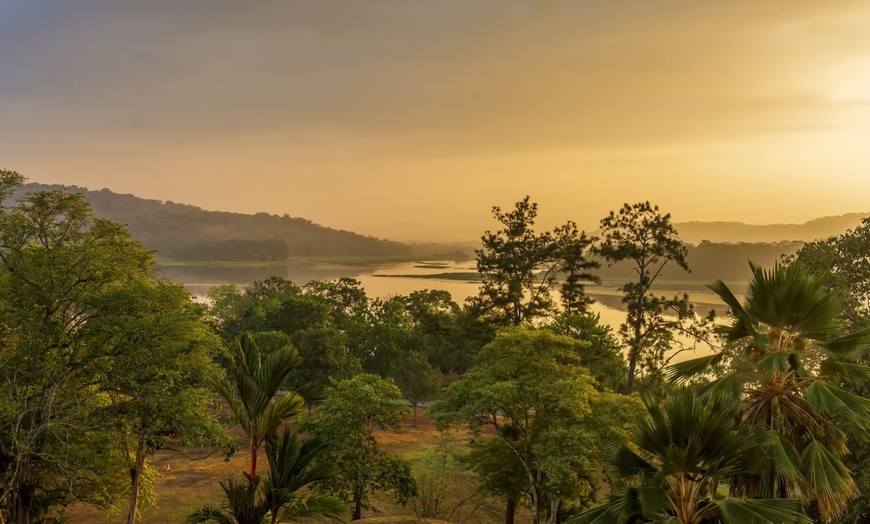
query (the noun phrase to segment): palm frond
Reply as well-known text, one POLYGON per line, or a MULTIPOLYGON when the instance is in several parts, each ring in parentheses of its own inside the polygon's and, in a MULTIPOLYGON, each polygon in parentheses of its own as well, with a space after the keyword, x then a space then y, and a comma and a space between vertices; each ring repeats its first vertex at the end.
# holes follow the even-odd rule
POLYGON ((720 352, 715 354, 688 360, 671 365, 664 369, 664 373, 668 380, 673 382, 682 383, 710 372, 710 368, 720 363, 724 359, 724 354, 720 352))
POLYGON ((728 498, 718 502, 718 510, 722 521, 727 524, 812 524, 813 520, 802 513, 798 501, 793 499, 746 499, 728 498))
POLYGON ((813 490, 816 496, 821 514, 826 520, 842 511, 848 502, 858 495, 858 489, 848 469, 843 463, 818 441, 812 441, 803 451, 801 455, 801 469, 804 477, 813 490))
POLYGON ((806 400, 818 411, 833 416, 842 416, 847 417, 849 421, 866 430, 870 427, 870 400, 845 390, 825 380, 816 380, 806 389, 806 400))

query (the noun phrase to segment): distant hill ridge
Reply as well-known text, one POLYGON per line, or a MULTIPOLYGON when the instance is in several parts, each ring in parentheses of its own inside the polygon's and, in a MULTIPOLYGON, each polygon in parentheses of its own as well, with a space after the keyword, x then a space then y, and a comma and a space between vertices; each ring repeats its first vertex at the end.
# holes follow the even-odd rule
POLYGON ((749 243, 791 241, 802 241, 807 242, 840 234, 859 225, 863 218, 870 217, 870 213, 848 213, 841 215, 818 218, 802 224, 784 224, 752 225, 739 222, 727 222, 723 221, 709 222, 693 221, 673 224, 682 238, 686 243, 697 244, 704 240, 712 242, 749 243))
POLYGON ((141 198, 128 194, 119 194, 106 189, 95 191, 80 187, 29 183, 21 191, 60 190, 83 194, 85 200, 92 206, 95 216, 125 224, 136 238, 165 258, 184 260, 237 261, 276 261, 295 256, 304 257, 373 256, 411 256, 412 248, 407 244, 365 236, 351 232, 317 225, 306 219, 260 213, 254 215, 237 213, 204 210, 196 206, 141 198))
MULTIPOLYGON (((45 190, 63 190, 82 194, 97 216, 125 224, 136 238, 165 258, 183 260, 216 261, 279 261, 291 257, 404 257, 442 255, 464 257, 476 246, 433 244, 412 245, 367 236, 314 224, 309 220, 265 213, 249 214, 204 210, 196 206, 142 198, 129 194, 119 194, 106 189, 95 191, 81 187, 33 183, 25 185, 22 192, 45 190)), ((776 243, 796 241, 804 242, 839 234, 857 226, 869 213, 850 213, 842 215, 815 219, 802 224, 751 225, 738 222, 706 222, 694 221, 674 224, 685 242, 696 245, 706 240, 715 243, 776 243)), ((800 246, 793 245, 786 250, 792 252, 800 246)), ((750 246, 744 246, 739 249, 744 252, 750 246)))

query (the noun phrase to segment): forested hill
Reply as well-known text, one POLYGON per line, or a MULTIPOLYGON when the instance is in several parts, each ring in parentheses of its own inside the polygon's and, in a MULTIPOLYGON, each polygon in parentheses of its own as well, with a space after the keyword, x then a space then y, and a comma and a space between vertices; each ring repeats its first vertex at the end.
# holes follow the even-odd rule
POLYGON ((743 242, 753 243, 764 242, 797 241, 811 241, 840 234, 859 225, 863 218, 870 216, 870 213, 850 213, 842 215, 825 217, 815 219, 802 224, 780 224, 754 225, 737 222, 696 222, 674 223, 675 227, 679 232, 682 239, 687 243, 698 244, 703 241, 732 243, 743 242))
POLYGON ((106 189, 94 191, 74 186, 47 185, 31 183, 24 186, 24 192, 61 189, 83 194, 97 217, 109 219, 126 225, 134 236, 150 249, 156 249, 161 257, 185 260, 261 261, 280 260, 295 256, 388 256, 411 255, 412 247, 408 245, 317 225, 306 219, 260 213, 252 215, 204 210, 196 206, 140 198, 130 194, 118 194, 106 189))

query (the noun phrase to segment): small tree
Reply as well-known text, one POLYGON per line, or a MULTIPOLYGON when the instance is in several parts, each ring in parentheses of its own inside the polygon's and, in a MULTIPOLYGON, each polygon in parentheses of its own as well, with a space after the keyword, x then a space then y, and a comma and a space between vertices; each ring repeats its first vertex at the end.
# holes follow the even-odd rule
POLYGON ((369 374, 363 374, 338 383, 332 391, 317 408, 303 417, 302 429, 314 435, 330 439, 331 443, 326 453, 326 460, 338 466, 340 472, 336 477, 322 483, 325 490, 352 505, 352 520, 361 519, 362 509, 370 509, 369 496, 374 491, 391 490, 397 501, 403 504, 418 492, 408 464, 400 459, 380 449, 374 435, 375 429, 387 430, 399 427, 402 415, 407 412, 407 407, 399 402, 402 394, 393 383, 369 374))
POLYGON ((249 438, 250 464, 250 479, 257 478, 257 454, 266 437, 275 432, 294 418, 300 413, 304 403, 304 398, 296 392, 288 392, 277 398, 280 391, 286 387, 291 376, 301 362, 297 352, 289 343, 277 348, 267 355, 263 355, 251 336, 246 334, 239 340, 228 369, 228 376, 216 383, 217 390, 227 403, 234 418, 249 438))
POLYGON ((633 263, 637 278, 635 282, 627 283, 620 288, 628 311, 626 322, 620 326, 620 334, 629 349, 628 379, 626 389, 629 394, 634 390, 636 376, 640 367, 656 373, 665 361, 665 355, 675 341, 674 334, 680 332, 695 338, 705 336, 709 321, 699 321, 686 294, 670 298, 656 295, 652 291, 655 281, 667 265, 673 263, 689 272, 689 267, 686 259, 687 249, 670 221, 670 214, 660 214, 658 207, 646 202, 631 205, 626 204, 617 212, 612 212, 601 221, 602 239, 595 251, 611 264, 627 260, 633 263))
POLYGON ((264 480, 244 474, 244 480, 240 482, 233 479, 220 483, 225 496, 224 508, 203 507, 186 518, 187 524, 196 524, 209 522, 245 524, 262 524, 268 520, 271 524, 288 521, 341 519, 345 511, 342 502, 332 497, 314 494, 310 490, 312 484, 332 478, 338 472, 334 466, 322 460, 325 445, 316 439, 308 438, 300 441, 294 431, 284 430, 279 434, 270 434, 265 440, 269 469, 268 477, 264 480))
POLYGON ((413 411, 413 426, 416 427, 418 410, 421 403, 431 400, 438 394, 440 387, 437 370, 430 364, 423 353, 418 351, 411 351, 402 358, 396 374, 396 381, 406 399, 411 403, 413 411))

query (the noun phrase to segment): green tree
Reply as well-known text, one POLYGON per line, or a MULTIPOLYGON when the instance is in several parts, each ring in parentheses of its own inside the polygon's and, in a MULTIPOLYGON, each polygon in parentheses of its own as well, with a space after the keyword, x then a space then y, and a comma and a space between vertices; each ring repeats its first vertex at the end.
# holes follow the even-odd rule
POLYGON ((843 389, 840 385, 864 381, 870 376, 870 367, 848 361, 865 349, 870 341, 870 329, 844 334, 840 321, 841 297, 825 288, 822 280, 811 276, 799 262, 785 267, 777 265, 770 271, 751 265, 753 276, 742 304, 722 281, 709 285, 729 307, 731 324, 721 329, 727 343, 723 350, 712 355, 674 365, 671 370, 674 378, 684 380, 714 372, 719 376, 706 388, 710 396, 722 395, 741 399, 743 421, 770 429, 780 435, 778 458, 800 474, 791 480, 766 475, 748 476, 735 487, 750 497, 802 498, 806 504, 814 499, 824 520, 829 520, 842 511, 858 491, 851 474, 841 460, 848 453, 845 429, 851 424, 865 432, 870 430, 870 400, 843 389))
POLYGON ((671 223, 669 214, 661 214, 657 206, 644 202, 632 205, 626 204, 617 212, 612 212, 601 221, 602 239, 594 251, 611 264, 626 261, 632 263, 637 279, 620 287, 627 310, 627 320, 620 328, 620 334, 628 348, 628 377, 626 389, 629 394, 635 389, 635 378, 639 371, 656 373, 666 360, 666 354, 676 341, 674 333, 683 333, 694 338, 706 336, 707 322, 699 322, 687 295, 671 297, 657 296, 653 293, 653 285, 665 267, 672 263, 689 272, 686 259, 687 247, 679 238, 678 233, 671 223))
POLYGON ((627 368, 622 353, 622 349, 611 327, 600 322, 600 316, 588 314, 583 315, 571 314, 566 311, 555 317, 543 327, 559 335, 565 336, 588 343, 588 346, 581 350, 579 354, 580 362, 597 381, 600 389, 617 392, 624 387, 627 374, 627 368))
MULTIPOLYGON (((805 244, 790 261, 801 263, 817 278, 821 279, 826 290, 842 294, 844 299, 841 316, 844 329, 852 332, 870 327, 870 219, 865 218, 858 227, 837 236, 805 244)), ((850 452, 842 461, 853 473, 856 485, 862 493, 870 493, 870 444, 861 428, 847 428, 850 452)), ((870 521, 870 498, 864 496, 850 502, 836 521, 843 524, 870 521)), ((870 380, 842 384, 843 388, 865 397, 870 397, 870 380)), ((858 357, 858 362, 867 365, 868 359, 866 354, 858 357)))
MULTIPOLYGON (((481 350, 477 362, 460 380, 449 387, 444 400, 431 405, 429 411, 441 425, 468 422, 474 428, 490 427, 499 443, 504 456, 514 455, 522 481, 522 493, 531 510, 534 522, 555 522, 560 507, 566 500, 591 497, 595 490, 595 480, 603 466, 598 458, 605 444, 624 441, 627 424, 639 407, 633 398, 598 391, 594 380, 580 364, 580 354, 587 344, 543 330, 513 328, 501 331, 494 341, 481 350)), ((495 471, 478 468, 481 477, 493 475, 503 479, 507 465, 502 462, 495 471)), ((502 493, 509 502, 516 493, 512 490, 502 493)), ((507 486, 503 481, 497 480, 490 486, 507 486)), ((479 467, 490 462, 478 461, 479 467)))
MULTIPOLYGON (((14 205, 0 209, 0 373, 3 379, 0 389, 0 514, 6 522, 21 523, 51 515, 56 509, 76 500, 107 507, 118 504, 131 480, 122 466, 126 461, 116 444, 116 420, 105 416, 107 390, 117 358, 133 348, 106 330, 112 322, 97 322, 101 319, 116 319, 128 315, 126 302, 115 298, 120 290, 152 281, 153 256, 119 224, 94 218, 80 196, 57 191, 26 194, 14 205), (97 446, 106 453, 93 453, 97 446)), ((0 196, 6 197, 24 180, 16 173, 5 171, 0 172, 0 196)))
POLYGON ((591 246, 595 241, 596 237, 587 237, 584 231, 579 234, 569 234, 564 240, 561 255, 561 263, 558 270, 565 275, 560 290, 561 300, 564 312, 570 315, 584 315, 588 313, 588 306, 594 300, 585 293, 585 282, 600 282, 600 278, 590 271, 600 268, 600 262, 587 258, 591 246))
POLYGON ((220 339, 205 325, 202 308, 192 303, 189 293, 181 286, 160 280, 125 286, 103 296, 103 305, 124 304, 123 314, 98 316, 90 319, 87 329, 96 331, 106 340, 112 340, 116 349, 104 385, 109 406, 105 415, 115 422, 130 474, 131 491, 127 523, 135 522, 140 493, 148 459, 171 443, 173 447, 193 445, 229 446, 229 435, 221 426, 216 417, 218 410, 211 387, 220 370, 213 362, 220 347, 220 339))
POLYGON ((477 298, 482 309, 495 313, 505 325, 519 325, 549 314, 555 307, 551 294, 560 270, 565 269, 572 279, 566 288, 572 307, 586 307, 579 280, 583 275, 577 271, 586 269, 582 253, 589 240, 579 234, 575 224, 570 222, 550 232, 538 233, 533 230, 538 206, 527 197, 516 203, 514 211, 504 212, 498 207, 493 207, 493 216, 504 228, 495 232, 486 231, 482 237, 482 248, 476 251, 478 272, 485 277, 477 298), (564 255, 569 255, 569 262, 563 259, 564 255))
POLYGON ((859 226, 840 235, 808 243, 799 250, 794 257, 788 258, 802 264, 812 273, 822 280, 827 289, 843 294, 843 313, 844 327, 849 330, 870 326, 870 218, 865 218, 859 226))
MULTIPOLYGON (((570 520, 570 524, 637 524, 647 522, 666 522, 684 524, 699 524, 711 522, 734 524, 754 523, 759 524, 811 523, 810 519, 801 513, 798 501, 794 499, 747 499, 724 495, 742 474, 758 475, 771 464, 766 453, 777 436, 760 427, 740 425, 737 402, 719 397, 704 405, 691 390, 681 389, 663 405, 648 395, 644 398, 647 414, 636 427, 631 445, 615 446, 608 451, 607 460, 613 476, 621 482, 610 494, 606 504, 585 512, 570 520)), ((781 475, 788 475, 789 471, 777 471, 781 475)))
POLYGON ((295 432, 286 429, 278 434, 270 434, 265 441, 269 470, 268 476, 265 480, 245 474, 243 481, 239 482, 233 479, 220 483, 225 497, 224 508, 204 507, 191 514, 185 521, 189 524, 215 522, 226 524, 258 524, 308 520, 342 519, 345 509, 341 501, 332 497, 316 494, 311 489, 315 483, 333 478, 338 473, 334 466, 323 460, 324 443, 312 438, 300 440, 295 432))
POLYGON ((428 361, 423 353, 419 351, 410 351, 400 361, 396 375, 396 382, 405 398, 410 402, 413 410, 413 426, 416 428, 418 409, 421 403, 431 400, 438 394, 440 387, 437 371, 428 361))
POLYGON ((296 350, 288 343, 265 355, 261 351, 250 335, 243 335, 239 340, 228 369, 227 377, 216 382, 217 390, 227 403, 234 418, 249 438, 250 464, 250 479, 256 479, 258 452, 266 437, 274 433, 293 419, 301 412, 305 399, 296 391, 286 392, 278 398, 280 392, 286 387, 292 374, 300 364, 301 360, 296 350))
POLYGON ((407 407, 399 402, 402 394, 393 383, 371 374, 362 374, 338 383, 332 392, 312 411, 305 414, 301 428, 313 435, 330 439, 330 445, 326 453, 326 459, 340 468, 340 475, 323 483, 325 490, 352 505, 352 520, 361 519, 362 509, 370 509, 369 495, 376 491, 391 490, 397 501, 403 504, 418 493, 408 463, 378 448, 374 433, 376 428, 383 430, 399 428, 403 414, 407 412, 407 407))

